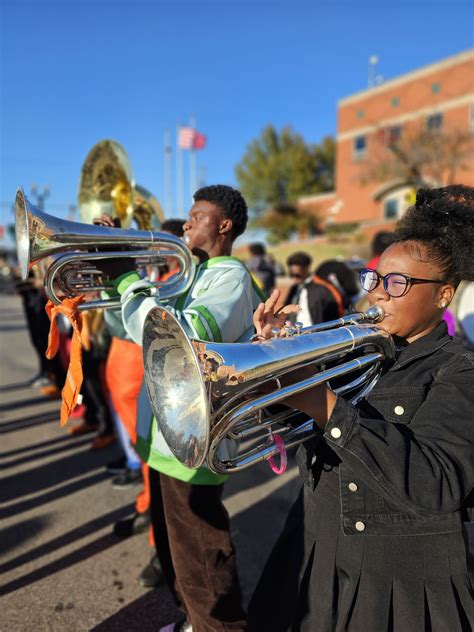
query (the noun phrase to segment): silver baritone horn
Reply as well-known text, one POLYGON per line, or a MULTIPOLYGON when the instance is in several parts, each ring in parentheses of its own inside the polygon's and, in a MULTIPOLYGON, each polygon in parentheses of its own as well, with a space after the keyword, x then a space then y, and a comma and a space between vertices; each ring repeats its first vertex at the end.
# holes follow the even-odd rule
MULTIPOLYGON (((179 261, 179 271, 165 283, 155 282, 155 287, 160 287, 160 298, 168 299, 187 290, 192 282, 195 267, 191 251, 179 237, 165 233, 145 230, 123 229, 91 225, 59 219, 43 212, 31 204, 20 188, 16 197, 16 233, 18 261, 22 277, 26 278, 31 267, 40 260, 49 257, 44 282, 47 295, 54 303, 59 304, 63 298, 98 292, 111 288, 111 280, 106 278, 94 263, 106 259, 133 258, 137 269, 152 266, 162 265, 169 256, 179 261)), ((119 305, 120 301, 115 298, 83 302, 78 309, 110 308, 119 305)))
POLYGON ((316 385, 356 372, 351 381, 333 390, 355 403, 369 392, 379 377, 382 360, 394 357, 394 346, 390 335, 372 324, 383 319, 383 309, 373 306, 365 313, 353 314, 334 321, 287 333, 289 337, 272 339, 261 343, 214 343, 189 339, 175 317, 161 307, 149 311, 144 327, 143 348, 146 386, 155 416, 166 443, 181 463, 194 469, 205 463, 213 472, 229 474, 248 467, 277 453, 273 435, 278 433, 288 449, 314 436, 313 421, 297 411, 280 406, 278 412, 267 409, 288 397, 304 391, 316 385), (236 455, 236 440, 253 440, 252 447, 236 455), (302 378, 297 371, 312 364, 311 377, 302 378), (290 385, 282 386, 280 380, 290 385))

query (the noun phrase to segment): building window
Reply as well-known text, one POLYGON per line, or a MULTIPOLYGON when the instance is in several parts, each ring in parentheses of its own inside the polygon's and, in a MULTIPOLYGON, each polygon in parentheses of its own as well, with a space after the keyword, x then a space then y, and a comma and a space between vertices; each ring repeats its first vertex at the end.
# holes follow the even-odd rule
POLYGON ((431 87, 431 91, 433 94, 437 94, 440 93, 441 89, 441 84, 439 83, 433 83, 431 87))
POLYGON ((367 149, 367 141, 366 136, 356 136, 353 141, 353 159, 359 160, 365 157, 367 149))
POLYGON ((471 132, 474 132, 474 104, 473 102, 470 106, 469 117, 469 128, 471 132))
POLYGON ((394 144, 401 140, 402 134, 402 126, 393 126, 387 129, 388 137, 388 143, 389 145, 394 144))
POLYGON ((360 119, 364 118, 365 114, 363 109, 358 109, 356 112, 356 116, 359 120, 360 119))
POLYGON ((383 209, 384 215, 384 219, 390 220, 398 218, 399 204, 399 200, 396 198, 387 199, 384 203, 384 207, 383 209))
POLYGON ((376 138, 383 146, 388 147, 395 144, 401 140, 402 134, 402 126, 393 126, 389 127, 383 128, 377 131, 376 138))
POLYGON ((400 105, 400 101, 399 97, 393 97, 391 100, 391 106, 394 107, 394 108, 399 106, 400 105))
POLYGON ((426 129, 431 132, 436 132, 441 130, 443 126, 443 113, 437 113, 431 115, 427 117, 426 122, 426 129))

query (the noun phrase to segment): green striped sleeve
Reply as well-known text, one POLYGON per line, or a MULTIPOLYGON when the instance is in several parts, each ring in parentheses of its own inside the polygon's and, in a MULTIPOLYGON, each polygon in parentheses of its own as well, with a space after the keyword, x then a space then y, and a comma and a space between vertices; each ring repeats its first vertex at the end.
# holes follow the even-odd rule
POLYGON ((209 340, 210 338, 209 332, 207 330, 205 324, 201 322, 201 318, 200 314, 195 312, 195 310, 187 310, 191 317, 191 323, 199 339, 204 340, 209 340))
POLYGON ((197 311, 205 322, 212 333, 213 341, 218 342, 222 342, 222 337, 220 329, 216 320, 210 311, 206 307, 202 306, 194 306, 193 309, 197 311))
POLYGON ((208 309, 202 306, 195 306, 192 308, 187 308, 186 311, 191 318, 191 324, 195 331, 199 339, 209 341, 222 342, 222 336, 216 320, 208 309))

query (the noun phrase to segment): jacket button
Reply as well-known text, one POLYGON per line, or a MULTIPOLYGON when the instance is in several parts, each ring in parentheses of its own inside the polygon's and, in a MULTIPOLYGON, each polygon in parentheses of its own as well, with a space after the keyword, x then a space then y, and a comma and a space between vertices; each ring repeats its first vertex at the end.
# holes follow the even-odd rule
POLYGON ((405 410, 403 406, 399 405, 397 405, 394 409, 395 414, 400 416, 404 414, 405 410))
POLYGON ((331 436, 335 439, 339 439, 341 437, 342 433, 340 429, 336 427, 333 427, 330 432, 331 436))
POLYGON ((351 481, 348 485, 348 487, 351 492, 355 492, 358 491, 358 485, 356 483, 352 482, 351 481))
POLYGON ((357 521, 355 524, 355 527, 357 531, 362 532, 364 531, 366 527, 365 528, 365 523, 361 521, 357 521))

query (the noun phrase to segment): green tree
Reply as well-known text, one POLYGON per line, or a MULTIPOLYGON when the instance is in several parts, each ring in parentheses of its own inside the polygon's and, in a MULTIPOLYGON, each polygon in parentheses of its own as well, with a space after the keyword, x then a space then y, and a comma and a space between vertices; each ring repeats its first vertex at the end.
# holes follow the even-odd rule
POLYGON ((287 126, 279 132, 270 124, 262 132, 259 138, 252 141, 247 148, 242 160, 236 167, 236 174, 240 188, 254 214, 253 224, 268 229, 269 240, 274 243, 286 239, 296 232, 311 232, 317 229, 318 217, 297 209, 296 202, 300 196, 326 191, 333 189, 335 144, 333 138, 325 138, 320 145, 308 145, 302 137, 287 126))

